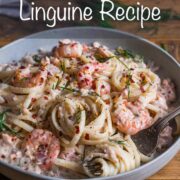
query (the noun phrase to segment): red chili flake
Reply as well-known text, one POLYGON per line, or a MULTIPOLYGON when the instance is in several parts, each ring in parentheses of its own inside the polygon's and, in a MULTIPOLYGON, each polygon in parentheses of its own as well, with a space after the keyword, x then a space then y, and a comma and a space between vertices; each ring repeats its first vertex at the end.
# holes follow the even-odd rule
POLYGON ((87 66, 85 66, 85 69, 89 69, 89 67, 87 66))
POLYGON ((93 89, 95 90, 96 89, 96 85, 97 84, 93 83, 92 88, 93 89))
POLYGON ((98 70, 96 67, 95 71, 97 72, 98 70))
POLYGON ((69 76, 66 76, 65 79, 69 81, 70 80, 69 76))
POLYGON ((46 96, 43 97, 45 98, 43 99, 48 100, 48 97, 46 96))
POLYGON ((145 91, 143 87, 144 86, 140 86, 141 93, 142 91, 144 94, 145 91))
POLYGON ((101 88, 105 88, 105 86, 103 85, 101 85, 101 88))
POLYGON ((52 76, 52 75, 49 71, 48 74, 47 72, 48 76, 52 76))
POLYGON ((37 114, 33 114, 32 117, 34 119, 36 119, 37 118, 37 114))
POLYGON ((78 43, 74 43, 70 46, 73 47, 78 43))
POLYGON ((143 79, 141 80, 145 80, 145 76, 144 73, 140 73, 140 77, 143 79))
POLYGON ((20 66, 20 69, 25 69, 27 67, 23 66, 20 66))
POLYGON ((79 126, 75 126, 75 133, 78 134, 79 134, 80 130, 79 126))
POLYGON ((82 73, 79 73, 79 77, 82 77, 82 73))
POLYGON ((128 102, 126 101, 124 101, 124 105, 127 106, 128 106, 128 102))
POLYGON ((44 81, 44 78, 41 77, 40 81, 41 85, 44 81))
POLYGON ((87 78, 83 79, 88 82, 90 80, 87 78))
POLYGON ((33 103, 37 101, 37 99, 36 98, 32 98, 31 101, 33 103))
POLYGON ((85 135, 85 139, 88 140, 90 139, 89 134, 86 133, 85 135))
POLYGON ((136 102, 134 101, 130 102, 134 105, 136 105, 136 102))
POLYGON ((50 94, 50 92, 49 91, 45 91, 46 94, 50 94))
POLYGON ((131 77, 130 82, 133 83, 134 83, 134 81, 131 77))
POLYGON ((110 104, 110 100, 106 100, 105 102, 106 104, 110 104))
POLYGON ((12 142, 16 140, 16 138, 14 137, 12 137, 12 142))
POLYGON ((88 85, 89 79, 85 78, 84 80, 86 84, 87 85, 88 85))

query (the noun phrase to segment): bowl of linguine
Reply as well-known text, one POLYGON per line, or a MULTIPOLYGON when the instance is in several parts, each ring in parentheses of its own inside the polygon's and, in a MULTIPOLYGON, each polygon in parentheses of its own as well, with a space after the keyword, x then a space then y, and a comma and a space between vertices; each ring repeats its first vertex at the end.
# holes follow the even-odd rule
POLYGON ((0 49, 0 146, 0 172, 10 178, 17 179, 77 179, 86 179, 90 178, 103 179, 144 179, 158 171, 171 160, 180 149, 179 128, 179 118, 175 119, 174 123, 167 126, 161 133, 158 143, 158 149, 150 156, 146 156, 139 151, 131 138, 136 133, 153 125, 158 119, 163 117, 179 104, 180 85, 179 74, 180 76, 179 65, 175 59, 159 47, 144 39, 122 31, 92 27, 72 27, 41 32, 16 41, 0 49))

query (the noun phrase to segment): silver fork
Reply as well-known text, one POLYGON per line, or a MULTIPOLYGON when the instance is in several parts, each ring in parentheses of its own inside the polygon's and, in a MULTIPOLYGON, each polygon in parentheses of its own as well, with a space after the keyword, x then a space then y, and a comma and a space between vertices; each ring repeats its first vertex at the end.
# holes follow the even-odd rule
POLYGON ((163 118, 158 120, 157 122, 147 129, 145 129, 136 134, 132 136, 131 137, 134 142, 136 145, 139 151, 146 155, 151 155, 155 150, 156 149, 159 136, 162 131, 169 123, 171 121, 177 116, 180 114, 180 107, 179 105, 176 109, 163 118))

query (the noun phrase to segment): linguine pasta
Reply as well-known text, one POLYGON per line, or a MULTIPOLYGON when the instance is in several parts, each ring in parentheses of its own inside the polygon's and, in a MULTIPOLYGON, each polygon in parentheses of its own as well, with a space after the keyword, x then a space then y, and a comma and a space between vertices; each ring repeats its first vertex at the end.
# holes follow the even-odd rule
POLYGON ((153 157, 147 157, 139 152, 131 138, 131 136, 146 128, 150 127, 156 120, 167 114, 170 103, 175 99, 174 85, 169 79, 161 80, 155 72, 143 62, 143 58, 139 55, 135 54, 130 51, 119 48, 112 50, 96 42, 91 45, 83 44, 69 40, 63 40, 50 53, 42 52, 24 57, 19 63, 4 65, 0 65, 0 126, 1 134, 0 143, 1 147, 0 152, 0 159, 15 165, 17 165, 26 170, 33 171, 37 173, 60 177, 78 178, 86 176, 90 177, 111 176, 137 168, 143 163, 150 161, 153 157))

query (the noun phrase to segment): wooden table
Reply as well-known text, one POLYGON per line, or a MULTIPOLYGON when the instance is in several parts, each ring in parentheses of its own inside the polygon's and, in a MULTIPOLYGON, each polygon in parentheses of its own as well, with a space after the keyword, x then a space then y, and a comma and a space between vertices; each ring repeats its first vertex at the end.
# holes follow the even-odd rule
MULTIPOLYGON (((166 10, 170 9, 171 17, 166 19, 166 21, 161 21, 157 23, 147 22, 144 29, 140 29, 139 23, 135 22, 127 23, 129 22, 109 22, 108 25, 114 28, 133 33, 146 38, 156 43, 165 47, 169 53, 171 53, 180 63, 180 20, 176 18, 172 18, 173 14, 180 16, 180 0, 164 0, 160 2, 159 0, 149 1, 145 0, 141 0, 141 4, 143 3, 148 6, 157 6, 162 9, 166 10)), ((0 47, 1 47, 17 39, 25 36, 29 34, 47 29, 44 22, 40 21, 38 23, 22 23, 21 21, 0 16, 0 47)), ((160 180, 167 179, 171 180, 176 179, 180 179, 180 151, 171 162, 156 174, 148 179, 153 180, 157 179, 160 180)), ((46 7, 50 5, 60 5, 59 0, 47 1, 41 1, 35 0, 34 2, 46 7)), ((56 27, 62 27, 76 25, 79 23, 70 22, 72 23, 59 23, 56 27)), ((121 3, 132 4, 136 4, 137 1, 133 0, 120 0, 121 3)), ((99 25, 100 23, 97 18, 93 23, 91 22, 85 24, 87 25, 99 25)), ((5 178, 0 177, 1 180, 5 178)))

